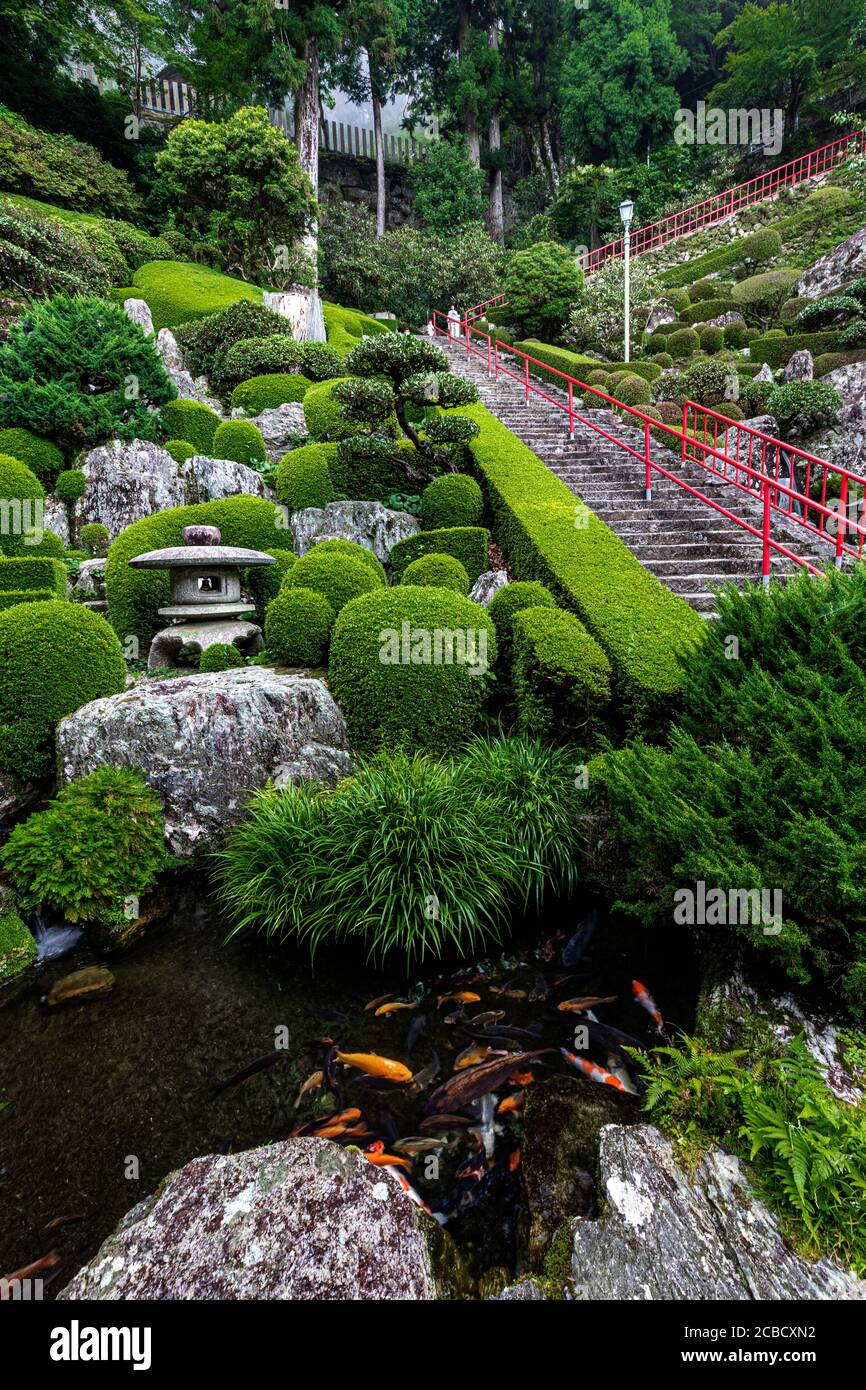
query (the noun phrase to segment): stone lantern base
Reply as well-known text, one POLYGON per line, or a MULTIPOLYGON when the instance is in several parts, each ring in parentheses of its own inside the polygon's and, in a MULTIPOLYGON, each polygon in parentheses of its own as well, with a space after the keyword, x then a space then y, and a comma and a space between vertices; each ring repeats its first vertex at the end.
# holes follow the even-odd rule
POLYGON ((215 643, 235 645, 244 656, 252 656, 258 653, 264 645, 261 628, 252 622, 235 619, 177 623, 158 632, 151 641, 147 665, 150 670, 176 666, 179 653, 183 647, 197 647, 200 653, 215 643))

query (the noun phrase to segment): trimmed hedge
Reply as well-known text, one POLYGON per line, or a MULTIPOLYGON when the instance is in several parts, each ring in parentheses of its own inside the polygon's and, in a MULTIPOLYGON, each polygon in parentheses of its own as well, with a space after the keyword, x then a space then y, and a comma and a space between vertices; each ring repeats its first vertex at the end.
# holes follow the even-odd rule
POLYGON ((22 602, 0 614, 0 769, 25 780, 44 778, 51 771, 54 755, 54 731, 60 720, 90 701, 125 690, 126 664, 116 636, 103 617, 79 604, 53 599, 43 602, 22 602))
POLYGON ((155 332, 164 327, 172 328, 187 322, 207 317, 241 299, 261 303, 262 292, 258 287, 191 262, 155 261, 141 266, 132 277, 136 296, 144 299, 151 310, 155 332))
POLYGON ((803 333, 777 336, 772 333, 756 337, 749 343, 749 353, 752 360, 757 363, 767 362, 770 366, 776 368, 785 366, 796 351, 802 348, 808 348, 814 357, 834 351, 838 343, 839 335, 837 331, 827 331, 820 333, 803 333))
POLYGON ((573 614, 557 608, 535 607, 522 610, 514 617, 512 631, 514 648, 513 681, 519 730, 525 734, 563 742, 579 737, 584 742, 609 701, 611 693, 611 665, 603 650, 573 614))
POLYGON ((391 550, 390 561, 395 576, 399 579, 408 564, 423 555, 437 553, 452 555, 462 563, 472 583, 488 568, 489 533, 483 527, 453 527, 419 532, 396 544, 391 550))
POLYGON ((330 644, 329 682, 345 716, 352 745, 362 753, 402 745, 437 756, 458 750, 473 735, 483 704, 486 688, 485 674, 496 658, 495 629, 484 609, 461 595, 444 589, 403 585, 362 596, 347 604, 337 619, 330 644))
POLYGON ((313 439, 320 442, 334 442, 359 433, 359 425, 348 420, 338 402, 334 400, 332 394, 337 384, 350 378, 337 378, 308 387, 304 396, 303 405, 305 424, 313 439))
POLYGON ((392 325, 372 318, 358 311, 345 308, 323 300, 323 313, 328 344, 342 355, 346 355, 362 337, 392 331, 392 325))
POLYGON ((13 457, 0 453, 0 497, 5 505, 6 511, 0 531, 0 553, 10 555, 34 553, 34 546, 25 546, 25 540, 32 537, 38 531, 42 518, 37 506, 44 501, 44 489, 34 473, 23 463, 13 457))
POLYGON ((418 558, 407 565, 400 580, 401 584, 421 586, 427 585, 449 589, 467 596, 470 588, 469 577, 463 565, 453 556, 445 554, 429 553, 418 558))
POLYGON ((424 490, 421 497, 419 520, 423 529, 438 529, 459 526, 475 526, 481 523, 483 512, 483 496, 477 482, 468 475, 449 473, 433 480, 424 490))
POLYGON ((19 590, 47 590, 47 596, 63 599, 66 597, 67 573, 65 566, 58 560, 47 557, 35 557, 23 556, 0 558, 0 591, 19 590))
POLYGON ((210 408, 199 402, 179 398, 161 407, 161 423, 171 439, 177 439, 192 445, 196 454, 210 455, 215 434, 221 423, 220 417, 210 408))
POLYGON ((330 602, 322 592, 303 586, 286 585, 267 606, 264 631, 266 651, 286 665, 319 667, 325 663, 329 639, 336 615, 330 602))
POLYGON ((578 616, 608 656, 613 672, 613 691, 630 725, 643 728, 664 725, 673 713, 682 680, 678 656, 703 638, 704 624, 700 616, 645 569, 622 541, 590 511, 586 527, 575 528, 576 498, 566 485, 480 404, 462 408, 481 428, 478 436, 469 447, 495 521, 495 533, 517 579, 538 579, 578 616))
POLYGON ((682 318, 687 324, 692 325, 699 323, 706 324, 709 319, 734 311, 735 307, 730 299, 716 298, 712 299, 706 299, 682 311, 682 318))
POLYGON ((782 249, 782 238, 772 225, 741 238, 736 239, 722 247, 671 267, 659 276, 661 283, 669 287, 684 287, 693 282, 696 274, 701 277, 744 264, 765 264, 779 255, 782 249))
POLYGON ((823 376, 839 367, 850 365, 866 360, 866 349, 860 349, 846 352, 834 352, 824 353, 814 358, 814 374, 816 378, 823 376))
POLYGON ((160 570, 134 570, 129 567, 128 560, 149 551, 183 544, 183 527, 197 524, 214 525, 220 529, 223 544, 269 552, 286 548, 289 537, 281 510, 263 499, 242 495, 200 504, 168 509, 134 523, 121 532, 110 548, 106 566, 106 586, 109 608, 109 620, 122 642, 136 637, 143 657, 152 636, 165 624, 157 615, 158 608, 168 604, 170 593, 169 572, 160 570))
POLYGON ((10 456, 27 466, 36 477, 46 486, 50 487, 57 474, 63 469, 64 459, 61 450, 51 441, 37 436, 27 429, 14 427, 0 429, 0 454, 10 456))
POLYGON ((237 419, 221 423, 216 430, 212 445, 213 457, 230 460, 254 468, 268 459, 264 439, 260 431, 252 421, 237 419))
POLYGON ((303 401, 312 383, 306 376, 296 373, 270 373, 254 376, 240 383, 233 391, 231 397, 231 407, 243 409, 249 416, 256 416, 266 409, 272 409, 284 404, 303 401))
MULTIPOLYGON (((661 374, 662 369, 657 363, 649 361, 599 363, 597 359, 544 343, 538 340, 531 339, 515 343, 516 348, 567 375, 589 384, 587 373, 601 369, 609 374, 621 370, 626 370, 635 375, 641 376, 652 384, 661 374)), ((562 385, 561 378, 557 378, 555 372, 548 373, 536 367, 530 368, 532 372, 553 383, 562 385)))
POLYGON ((527 608, 543 607, 556 608, 556 600, 547 587, 536 581, 516 581, 507 584, 495 593, 488 606, 487 610, 496 630, 499 667, 510 677, 512 662, 512 632, 513 620, 517 612, 527 608))
POLYGON ((44 588, 36 588, 34 589, 0 590, 0 610, 5 610, 23 603, 57 600, 58 596, 55 590, 44 588))
POLYGON ((283 588, 303 587, 315 590, 325 596, 336 617, 348 601, 376 589, 384 587, 384 579, 364 561, 347 554, 323 551, 318 547, 314 547, 303 556, 299 558, 286 577, 283 588))
POLYGON ((275 488, 278 500, 291 511, 312 507, 323 508, 336 497, 332 479, 331 470, 336 454, 336 444, 316 443, 301 446, 283 456, 279 464, 276 477, 275 488))

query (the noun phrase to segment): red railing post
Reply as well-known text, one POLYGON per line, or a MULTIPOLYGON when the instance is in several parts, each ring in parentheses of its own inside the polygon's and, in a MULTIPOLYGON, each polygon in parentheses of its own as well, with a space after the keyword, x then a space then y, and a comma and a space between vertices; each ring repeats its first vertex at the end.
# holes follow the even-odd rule
POLYGON ((569 440, 574 442, 574 408, 573 385, 573 381, 569 378, 568 389, 569 434, 569 440))
POLYGON ((648 502, 652 502, 652 487, 651 468, 650 445, 650 423, 647 419, 644 426, 645 432, 645 495, 648 502))
POLYGON ((771 499, 769 480, 765 475, 762 479, 763 502, 762 569, 762 584, 766 587, 770 585, 770 558, 771 554, 770 537, 771 499))
POLYGON ((847 475, 843 474, 841 483, 839 517, 836 542, 835 557, 835 566, 841 568, 843 556, 843 546, 847 520, 847 507, 848 479, 847 475))
POLYGON ((487 370, 488 379, 490 379, 492 375, 492 344, 490 334, 487 337, 487 355, 488 359, 487 370))
POLYGON ((687 403, 684 403, 683 408, 681 427, 682 434, 681 455, 681 462, 685 463, 687 456, 687 441, 686 437, 687 433, 689 408, 687 403))
POLYGON ((530 396, 530 382, 529 361, 528 356, 525 356, 525 404, 528 408, 530 396))
POLYGON ((494 345, 495 380, 498 380, 499 374, 499 365, 498 340, 494 345))

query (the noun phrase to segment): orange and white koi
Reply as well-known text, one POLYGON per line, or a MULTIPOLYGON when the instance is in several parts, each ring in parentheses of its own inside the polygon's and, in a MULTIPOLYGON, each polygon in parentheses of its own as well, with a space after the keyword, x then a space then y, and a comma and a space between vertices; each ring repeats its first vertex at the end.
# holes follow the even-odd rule
POLYGON ((408 1159, 384 1152, 377 1144, 364 1151, 364 1157, 375 1166, 390 1168, 395 1167, 402 1167, 411 1172, 413 1167, 408 1159))
POLYGON ((386 1168, 385 1172, 389 1174, 399 1186, 408 1198, 425 1213, 433 1217, 441 1224, 445 1224, 446 1218, 432 1211, 420 1195, 400 1172, 393 1168, 386 1168))
POLYGON ((645 986, 637 980, 632 980, 632 989, 635 1002, 647 1012, 653 1020, 660 1035, 666 1038, 664 1019, 653 998, 645 986))
POLYGON ((370 1076, 379 1077, 398 1082, 410 1082, 413 1075, 409 1068, 397 1061, 380 1056, 374 1053, 345 1053, 337 1049, 334 1056, 334 1061, 355 1068, 370 1076))
POLYGON ((600 1084, 607 1085, 625 1094, 625 1088, 620 1080, 602 1067, 562 1047, 560 1050, 564 1059, 588 1078, 600 1084))

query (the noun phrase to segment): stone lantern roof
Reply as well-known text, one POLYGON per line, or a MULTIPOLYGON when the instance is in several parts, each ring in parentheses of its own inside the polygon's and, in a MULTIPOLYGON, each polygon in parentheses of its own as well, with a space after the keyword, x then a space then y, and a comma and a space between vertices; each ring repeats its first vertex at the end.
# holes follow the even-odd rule
POLYGON ((239 547, 222 546, 219 528, 209 526, 189 526, 183 530, 184 545, 144 553, 130 560, 129 567, 147 569, 168 569, 171 576, 172 597, 171 605, 158 609, 160 616, 176 620, 213 620, 235 617, 251 611, 252 605, 241 600, 239 571, 243 568, 275 564, 274 557, 265 553, 239 547))

